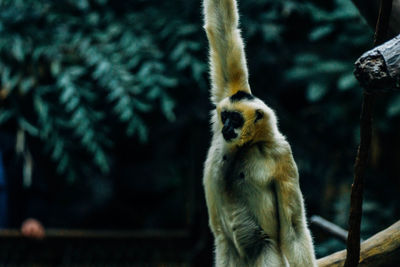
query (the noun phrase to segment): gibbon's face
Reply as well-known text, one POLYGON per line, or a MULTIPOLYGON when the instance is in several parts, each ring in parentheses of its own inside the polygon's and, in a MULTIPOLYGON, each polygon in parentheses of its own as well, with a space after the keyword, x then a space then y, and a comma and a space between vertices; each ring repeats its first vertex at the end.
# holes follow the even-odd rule
POLYGON ((268 109, 263 102, 252 95, 242 91, 238 91, 237 93, 221 101, 217 106, 218 119, 221 133, 228 145, 241 146, 245 144, 258 142, 261 141, 265 141, 266 133, 268 130, 268 119, 267 117, 268 109))

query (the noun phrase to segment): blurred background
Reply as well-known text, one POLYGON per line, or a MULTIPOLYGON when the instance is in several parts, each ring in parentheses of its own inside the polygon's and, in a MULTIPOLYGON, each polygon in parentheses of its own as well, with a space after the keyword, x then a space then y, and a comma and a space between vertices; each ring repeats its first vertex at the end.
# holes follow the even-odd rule
MULTIPOLYGON (((202 185, 202 168, 210 141, 209 113, 208 44, 202 26, 201 1, 117 0, 0 0, 0 227, 0 263, 33 264, 116 264, 123 263, 135 266, 209 266, 212 259, 212 238, 208 228, 202 185), (19 235, 26 220, 37 224, 23 236, 19 235)), ((241 0, 240 5, 242 35, 245 40, 252 91, 278 113, 280 129, 290 142, 300 173, 301 186, 306 203, 308 217, 319 215, 346 229, 347 225, 354 160, 359 140, 359 118, 362 92, 353 75, 353 64, 362 53, 373 47, 373 32, 350 0, 303 1, 299 0, 241 0)), ((380 96, 375 110, 371 160, 367 173, 361 236, 365 239, 399 219, 400 185, 400 140, 400 95, 389 94, 380 96)), ((346 247, 344 242, 311 225, 318 258, 346 247)))

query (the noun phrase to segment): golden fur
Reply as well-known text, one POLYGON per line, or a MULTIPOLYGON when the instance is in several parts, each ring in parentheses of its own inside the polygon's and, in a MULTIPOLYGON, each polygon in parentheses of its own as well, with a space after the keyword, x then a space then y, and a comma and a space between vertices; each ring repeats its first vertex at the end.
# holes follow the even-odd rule
POLYGON ((243 44, 238 26, 238 14, 235 1, 229 0, 223 0, 219 1, 204 1, 204 12, 206 20, 205 28, 211 49, 210 49, 212 89, 211 99, 213 103, 217 103, 227 96, 235 94, 239 90, 245 91, 250 93, 250 88, 248 82, 248 77, 243 44))
POLYGON ((205 27, 210 46, 210 60, 212 87, 211 100, 216 106, 211 119, 213 136, 204 169, 204 185, 210 225, 215 238, 216 266, 291 266, 308 267, 316 266, 315 258, 311 236, 307 226, 302 194, 300 190, 297 167, 292 156, 291 148, 283 135, 278 130, 276 117, 273 111, 259 99, 252 96, 248 81, 248 76, 243 44, 238 27, 238 15, 235 0, 204 0, 205 27), (244 122, 240 129, 235 129, 237 136, 227 142, 221 133, 224 126, 221 120, 222 111, 236 112, 242 115, 244 122), (244 96, 233 99, 239 91, 244 96))

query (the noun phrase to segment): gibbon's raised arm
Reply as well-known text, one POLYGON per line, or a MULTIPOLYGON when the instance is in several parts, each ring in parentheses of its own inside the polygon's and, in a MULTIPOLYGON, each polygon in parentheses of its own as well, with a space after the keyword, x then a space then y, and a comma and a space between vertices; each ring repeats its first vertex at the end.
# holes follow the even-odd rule
POLYGON ((235 94, 238 90, 251 93, 248 81, 248 73, 247 69, 243 43, 238 26, 238 14, 235 0, 205 0, 204 3, 205 28, 210 46, 210 59, 212 87, 211 92, 211 99, 214 105, 226 97, 235 94))

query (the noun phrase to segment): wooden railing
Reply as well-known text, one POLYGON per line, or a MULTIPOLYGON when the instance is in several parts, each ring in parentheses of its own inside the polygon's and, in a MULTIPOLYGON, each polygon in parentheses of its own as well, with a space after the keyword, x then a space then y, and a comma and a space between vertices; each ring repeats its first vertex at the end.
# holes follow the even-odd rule
POLYGON ((0 266, 29 266, 38 265, 42 266, 75 265, 130 266, 211 266, 210 251, 208 245, 208 236, 200 236, 187 230, 155 231, 157 230, 133 231, 95 230, 82 230, 48 229, 44 240, 37 240, 23 237, 18 230, 11 229, 7 230, 0 230, 0 266))

